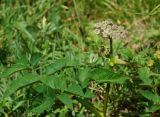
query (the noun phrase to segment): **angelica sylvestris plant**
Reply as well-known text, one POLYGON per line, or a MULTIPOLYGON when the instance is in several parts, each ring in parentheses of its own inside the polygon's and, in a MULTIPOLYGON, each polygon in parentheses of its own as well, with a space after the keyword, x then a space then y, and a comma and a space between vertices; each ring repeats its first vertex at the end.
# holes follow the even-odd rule
POLYGON ((160 17, 159 12, 160 4, 160 0, 131 0, 34 0, 1 0, 0 5, 0 117, 30 117, 34 116, 51 117, 128 117, 160 117, 160 43, 159 39, 160 35, 159 22, 160 17), (97 22, 91 26, 92 19, 102 19, 104 15, 109 19, 97 22), (124 21, 125 27, 121 26, 124 21), (114 22, 115 18, 118 23, 114 22))
MULTIPOLYGON (((107 40, 103 40, 105 41, 109 40, 110 48, 109 57, 113 57, 113 40, 116 39, 122 39, 126 38, 128 32, 126 32, 128 31, 123 28, 125 27, 119 26, 113 23, 111 19, 107 19, 109 20, 102 21, 97 23, 95 23, 94 28, 94 32, 99 35, 105 39, 107 40)), ((107 105, 109 101, 109 98, 110 94, 109 96, 110 88, 110 83, 107 83, 107 84, 104 96, 104 104, 103 113, 104 117, 106 117, 107 109, 107 105)), ((116 61, 113 61, 115 62, 110 65, 113 66, 114 63, 116 63, 116 61)), ((119 61, 121 60, 116 57, 118 59, 114 59, 119 61)), ((124 63, 122 60, 121 63, 123 62, 124 63)))
MULTIPOLYGON (((48 59, 44 59, 43 53, 30 53, 29 56, 22 55, 19 61, 19 58, 16 63, 11 65, 11 66, 6 68, 0 75, 1 78, 12 78, 11 83, 8 85, 3 97, 4 99, 12 96, 19 95, 18 91, 24 91, 23 88, 24 88, 28 91, 26 95, 29 103, 28 103, 26 112, 33 115, 41 115, 47 111, 48 113, 60 108, 66 107, 66 114, 70 110, 74 111, 75 100, 77 102, 76 105, 81 102, 81 107, 78 108, 83 107, 95 116, 98 117, 106 117, 106 113, 109 96, 109 86, 106 87, 106 90, 104 107, 97 108, 92 101, 94 97, 96 92, 92 91, 89 87, 91 80, 99 84, 111 83, 116 84, 124 84, 129 77, 116 73, 100 64, 96 64, 81 62, 79 62, 81 58, 72 50, 75 56, 70 58, 71 54, 63 51, 63 56, 56 57, 51 59, 53 60, 48 59), (60 106, 56 104, 60 102, 60 106), (34 100, 31 99, 34 98, 34 100)), ((114 35, 122 32, 115 33, 119 30, 115 29, 112 33, 112 39, 114 35)), ((98 27, 102 33, 106 28, 107 27, 103 27, 104 30, 101 29, 101 27, 98 27)), ((55 48, 54 52, 55 54, 57 50, 55 48)), ((106 38, 107 32, 104 33, 106 38)), ((108 24, 112 27, 112 23, 108 24)), ((17 105, 20 107, 22 105, 17 105)))

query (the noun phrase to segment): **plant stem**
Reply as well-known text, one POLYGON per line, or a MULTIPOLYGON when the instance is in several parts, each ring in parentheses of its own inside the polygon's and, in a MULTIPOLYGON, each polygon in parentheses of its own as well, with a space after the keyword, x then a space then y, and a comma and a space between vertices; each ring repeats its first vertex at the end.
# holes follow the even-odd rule
MULTIPOLYGON (((106 117, 107 110, 107 106, 109 101, 109 97, 110 87, 110 83, 107 83, 107 84, 104 95, 104 104, 103 113, 104 117, 106 117)), ((109 57, 112 57, 113 55, 113 41, 111 37, 109 39, 110 49, 109 53, 109 57)))
POLYGON ((106 117, 107 109, 107 105, 109 101, 109 94, 110 88, 110 84, 108 83, 106 87, 105 93, 104 96, 104 106, 103 111, 104 117, 106 117))
POLYGON ((109 56, 110 58, 113 54, 113 42, 112 38, 109 38, 110 43, 110 47, 109 56))

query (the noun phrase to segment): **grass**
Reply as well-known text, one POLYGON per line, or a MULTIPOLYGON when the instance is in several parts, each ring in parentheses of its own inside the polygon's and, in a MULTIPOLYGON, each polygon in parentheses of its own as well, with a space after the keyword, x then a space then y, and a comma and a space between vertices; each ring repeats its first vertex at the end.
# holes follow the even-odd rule
POLYGON ((35 0, 34 2, 30 0, 19 1, 13 0, 2 0, 0 3, 0 88, 0 116, 26 117, 33 116, 57 116, 62 117, 79 116, 77 117, 92 116, 102 117, 111 116, 147 116, 156 117, 160 116, 160 66, 160 43, 159 39, 160 35, 160 0, 82 0, 35 0), (102 21, 107 19, 111 19, 116 24, 124 26, 128 33, 125 39, 114 39, 111 45, 109 40, 101 37, 95 34, 93 25, 97 22, 102 21), (112 56, 109 55, 111 47, 113 48, 112 56), (107 86, 111 87, 105 93, 107 86), (104 100, 107 101, 104 105, 104 100))

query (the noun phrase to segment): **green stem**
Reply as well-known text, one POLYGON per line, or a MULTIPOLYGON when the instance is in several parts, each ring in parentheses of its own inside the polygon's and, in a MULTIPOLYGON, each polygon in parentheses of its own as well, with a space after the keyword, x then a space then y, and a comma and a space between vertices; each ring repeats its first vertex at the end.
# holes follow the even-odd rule
POLYGON ((110 84, 108 83, 106 87, 105 93, 104 96, 104 106, 103 111, 104 117, 106 117, 107 110, 107 106, 109 101, 109 94, 110 88, 110 84))
MULTIPOLYGON (((110 87, 110 83, 107 83, 107 84, 104 95, 104 104, 103 113, 104 117, 106 117, 107 109, 107 107, 109 100, 110 87)), ((113 42, 112 38, 109 38, 109 40, 110 44, 109 42, 110 46, 109 57, 112 57, 113 55, 113 42)))
POLYGON ((112 38, 109 38, 110 44, 110 49, 109 56, 110 58, 113 54, 113 42, 112 38))

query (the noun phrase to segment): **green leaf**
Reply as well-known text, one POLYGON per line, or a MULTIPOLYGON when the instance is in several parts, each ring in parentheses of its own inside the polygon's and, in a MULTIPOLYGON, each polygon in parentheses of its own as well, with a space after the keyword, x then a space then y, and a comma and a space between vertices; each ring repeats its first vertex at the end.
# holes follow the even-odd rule
POLYGON ((44 112, 45 110, 48 111, 49 111, 54 103, 54 99, 49 97, 47 98, 43 101, 42 100, 42 104, 32 109, 31 112, 38 114, 40 114, 44 112))
POLYGON ((41 81, 41 82, 54 89, 59 89, 63 91, 66 89, 66 80, 61 78, 61 76, 57 75, 53 75, 55 76, 43 76, 43 78, 39 80, 41 81))
POLYGON ((68 107, 71 109, 73 109, 73 104, 72 100, 68 95, 63 93, 63 94, 57 96, 58 99, 68 107))
POLYGON ((11 66, 11 67, 6 69, 1 75, 0 73, 0 77, 3 78, 7 77, 14 73, 28 68, 30 66, 28 65, 21 64, 17 63, 19 64, 15 64, 11 66))
POLYGON ((28 37, 28 39, 32 42, 36 41, 35 40, 31 33, 26 29, 27 24, 24 22, 20 22, 16 23, 15 27, 20 30, 23 34, 25 34, 26 37, 28 37))
POLYGON ((22 57, 19 61, 18 59, 18 63, 15 64, 8 68, 6 68, 6 70, 0 74, 0 77, 3 78, 7 77, 16 72, 29 68, 29 64, 27 60, 25 60, 27 59, 23 57, 23 59, 22 57))
POLYGON ((52 91, 54 90, 52 88, 47 86, 43 84, 38 84, 40 85, 35 85, 37 86, 32 88, 37 92, 37 93, 42 94, 46 97, 48 96, 51 97, 55 97, 56 93, 56 91, 52 91))
POLYGON ((82 88, 77 84, 73 84, 69 86, 66 91, 71 93, 74 94, 75 94, 79 96, 84 96, 84 94, 82 88))
POLYGON ((14 92, 18 90, 18 89, 30 84, 35 82, 39 80, 40 78, 40 76, 36 74, 33 74, 29 73, 27 74, 26 74, 22 77, 17 78, 17 79, 12 81, 10 85, 8 87, 4 94, 4 96, 8 96, 14 93, 16 93, 14 92))
POLYGON ((48 76, 50 74, 52 74, 61 69, 65 66, 66 66, 66 62, 65 59, 59 59, 61 60, 57 60, 53 63, 48 66, 47 66, 46 70, 47 68, 47 72, 48 76))
POLYGON ((19 108, 19 107, 24 105, 25 101, 20 101, 15 105, 17 106, 13 106, 15 107, 11 110, 14 111, 19 108))
POLYGON ((149 112, 154 112, 160 110, 160 105, 154 105, 149 108, 149 112))
POLYGON ((95 96, 94 93, 89 90, 88 89, 85 93, 84 97, 87 98, 93 98, 95 96))
POLYGON ((40 60, 42 56, 42 54, 40 53, 33 53, 31 58, 30 62, 33 66, 37 64, 40 60))
POLYGON ((30 53, 32 53, 34 49, 35 51, 37 48, 35 45, 36 36, 35 36, 31 33, 32 32, 27 29, 28 24, 25 22, 18 22, 16 23, 15 24, 15 28, 19 30, 19 31, 22 35, 23 38, 21 38, 23 41, 25 45, 24 47, 26 48, 24 49, 30 53))
POLYGON ((76 62, 68 59, 61 59, 57 60, 53 63, 48 66, 47 66, 46 70, 48 75, 53 74, 58 71, 65 67, 75 66, 78 64, 76 62))
POLYGON ((103 83, 107 82, 121 84, 125 83, 126 80, 129 79, 128 77, 120 75, 121 74, 115 73, 107 69, 101 68, 97 68, 95 69, 94 69, 90 72, 88 77, 90 78, 88 79, 94 80, 99 83, 103 83))
POLYGON ((153 82, 151 81, 153 80, 149 79, 150 75, 150 72, 148 68, 146 67, 142 67, 144 68, 139 68, 138 71, 139 77, 143 82, 144 85, 149 85, 153 82))
POLYGON ((87 68, 79 71, 79 75, 78 78, 80 79, 78 79, 82 87, 82 88, 86 88, 87 87, 89 82, 88 73, 88 72, 91 70, 87 68))
POLYGON ((42 93, 44 92, 47 93, 45 92, 48 87, 42 84, 40 85, 38 85, 32 88, 37 92, 40 93, 42 93))
POLYGON ((145 91, 141 90, 140 93, 140 94, 149 100, 153 101, 155 103, 160 103, 160 96, 158 96, 158 95, 153 93, 150 91, 145 91))

